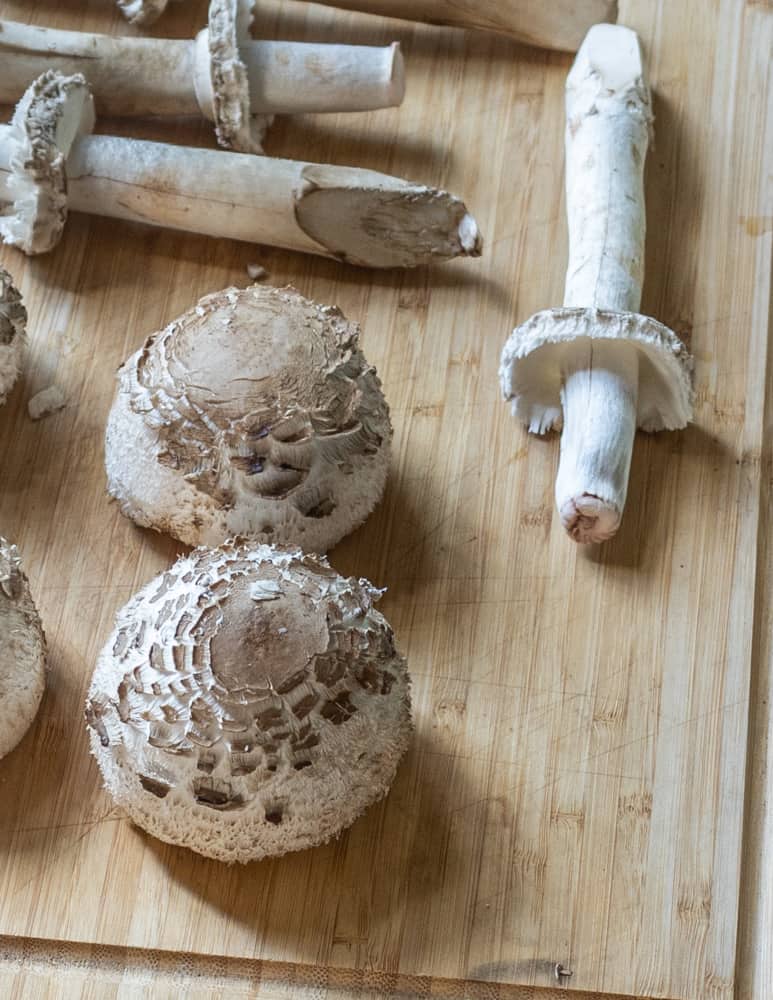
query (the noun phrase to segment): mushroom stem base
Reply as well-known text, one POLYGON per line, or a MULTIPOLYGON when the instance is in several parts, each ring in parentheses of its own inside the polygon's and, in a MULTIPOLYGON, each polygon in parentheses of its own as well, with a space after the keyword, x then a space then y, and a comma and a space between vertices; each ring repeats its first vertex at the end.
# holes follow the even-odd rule
POLYGON ((562 524, 573 540, 581 544, 598 543, 610 538, 618 529, 625 503, 637 420, 638 352, 630 345, 596 339, 584 339, 577 342, 564 362, 562 397, 564 427, 561 438, 560 459, 555 493, 562 524))

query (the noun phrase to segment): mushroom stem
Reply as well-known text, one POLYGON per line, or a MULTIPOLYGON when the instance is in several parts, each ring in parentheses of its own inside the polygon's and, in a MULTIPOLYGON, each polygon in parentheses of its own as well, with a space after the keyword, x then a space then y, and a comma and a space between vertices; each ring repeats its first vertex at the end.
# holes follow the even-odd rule
POLYGON ((253 41, 245 44, 242 51, 248 71, 251 102, 254 112, 268 114, 286 114, 335 111, 340 112, 372 110, 401 105, 405 92, 405 78, 403 57, 398 42, 384 47, 275 41, 253 41))
POLYGON ((645 215, 643 173, 651 117, 649 92, 637 35, 626 27, 598 24, 588 32, 567 80, 566 181, 570 255, 563 308, 540 311, 512 331, 502 353, 500 376, 503 393, 530 431, 540 434, 563 425, 556 495, 562 523, 575 541, 602 542, 616 532, 625 502, 636 426, 648 432, 680 429, 690 421, 692 410, 692 360, 683 342, 663 324, 638 313, 644 266, 645 215))
POLYGON ((576 51, 584 35, 593 24, 600 22, 615 21, 617 17, 617 0, 554 0, 538 3, 533 0, 317 0, 326 5, 410 20, 488 30, 505 34, 521 42, 547 48, 568 51, 576 51))
MULTIPOLYGON (((67 162, 68 204, 72 210, 312 253, 373 267, 411 267, 464 255, 479 256, 482 243, 475 222, 459 199, 449 193, 371 171, 201 149, 107 136, 89 136, 76 139, 67 162)), ((14 201, 9 185, 13 147, 11 126, 0 126, 0 201, 14 201)))
MULTIPOLYGON (((649 94, 637 36, 626 28, 599 25, 589 33, 568 76, 566 94, 566 187, 569 245, 564 306, 636 313, 639 309, 644 268, 645 218, 643 171, 649 135, 649 94)), ((630 344, 583 338, 570 353, 563 372, 563 425, 560 465, 556 485, 556 499, 564 527, 577 542, 599 542, 613 535, 618 526, 625 502, 637 418, 638 362, 637 349, 630 344)))
MULTIPOLYGON (((51 69, 69 75, 82 72, 88 80, 100 114, 123 116, 203 114, 212 119, 208 28, 201 31, 195 41, 110 36, 30 26, 12 21, 0 21, 0 57, 4 69, 0 77, 0 103, 16 103, 32 79, 51 69)), ((383 47, 247 40, 239 52, 247 70, 252 109, 255 114, 362 111, 401 104, 405 89, 403 60, 398 44, 383 47)))
POLYGON ((602 542, 616 533, 625 504, 636 427, 639 365, 637 349, 624 343, 586 338, 577 342, 565 356, 562 374, 563 382, 561 396, 564 425, 561 441, 559 466, 555 486, 556 501, 563 526, 571 537, 578 543, 602 542))
POLYGON ((590 32, 575 60, 566 83, 566 190, 569 254, 563 305, 635 312, 639 310, 644 270, 646 221, 643 175, 651 119, 649 92, 637 36, 627 28, 599 25, 590 32))

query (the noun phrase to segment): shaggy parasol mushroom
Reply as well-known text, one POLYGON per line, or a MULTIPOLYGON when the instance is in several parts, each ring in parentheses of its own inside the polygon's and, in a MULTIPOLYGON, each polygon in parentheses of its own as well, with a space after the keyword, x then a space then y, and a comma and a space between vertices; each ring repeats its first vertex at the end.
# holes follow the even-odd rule
POLYGON ((121 368, 117 395, 108 420, 105 450, 109 492, 118 499, 123 513, 142 525, 170 533, 189 545, 216 545, 235 535, 252 535, 266 541, 298 544, 308 551, 324 552, 365 520, 382 495, 388 471, 391 431, 388 408, 378 379, 358 348, 359 327, 348 322, 337 308, 321 306, 293 290, 254 285, 244 290, 232 288, 210 295, 143 345, 121 368))
POLYGON ((84 78, 48 72, 36 80, 19 103, 10 126, 0 126, 0 202, 12 203, 0 217, 0 237, 30 254, 45 252, 57 244, 69 209, 312 253, 371 267, 414 267, 463 255, 480 256, 482 243, 476 224, 460 200, 448 193, 368 170, 293 161, 90 134, 94 121, 93 102, 84 78))
POLYGON ((318 845, 339 834, 389 788, 411 732, 408 672, 387 621, 372 606, 381 593, 365 581, 342 578, 323 560, 294 549, 229 544, 217 549, 198 549, 147 585, 118 613, 115 630, 98 659, 85 710, 93 750, 110 794, 138 825, 160 839, 226 862, 246 862, 318 845))
POLYGON ((650 95, 636 33, 622 26, 599 25, 590 29, 567 80, 566 189, 570 249, 563 308, 541 311, 513 331, 503 351, 500 373, 503 394, 531 432, 541 434, 563 426, 555 496, 563 526, 575 541, 583 543, 603 542, 616 532, 624 510, 636 427, 649 431, 683 428, 691 417, 691 357, 675 334, 657 321, 638 314, 644 266, 645 215, 643 173, 651 119, 650 95))
POLYGON ((20 372, 25 339, 27 315, 23 305, 21 295, 14 285, 10 274, 0 266, 0 405, 4 404, 8 394, 14 386, 20 372))
POLYGON ((324 4, 346 9, 417 21, 498 32, 525 43, 550 49, 576 51, 584 35, 594 23, 617 20, 617 0, 315 0, 324 4))
POLYGON ((0 537, 0 633, 2 640, 0 647, 0 759, 10 752, 23 737, 36 715, 45 688, 45 640, 40 620, 30 593, 28 581, 21 568, 17 547, 0 537))
POLYGON ((261 139, 274 113, 367 110, 400 104, 404 95, 404 70, 399 45, 376 47, 251 40, 248 33, 253 10, 250 0, 215 0, 210 4, 209 24, 194 41, 122 37, 59 30, 0 20, 0 103, 16 103, 31 81, 50 69, 68 75, 81 72, 86 76, 100 115, 203 115, 214 122, 220 144, 245 152, 262 152, 261 139))

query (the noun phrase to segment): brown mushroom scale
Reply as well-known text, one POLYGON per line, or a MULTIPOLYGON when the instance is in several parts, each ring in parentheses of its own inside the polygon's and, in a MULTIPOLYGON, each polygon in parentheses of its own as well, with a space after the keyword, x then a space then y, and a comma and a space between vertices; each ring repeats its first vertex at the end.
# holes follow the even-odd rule
POLYGON ((216 550, 198 550, 142 590, 119 615, 116 629, 98 664, 86 709, 93 747, 109 790, 137 823, 163 839, 227 861, 244 861, 317 844, 338 833, 387 790, 410 733, 408 677, 387 622, 372 607, 379 594, 367 582, 341 578, 324 562, 293 549, 228 545, 216 550))

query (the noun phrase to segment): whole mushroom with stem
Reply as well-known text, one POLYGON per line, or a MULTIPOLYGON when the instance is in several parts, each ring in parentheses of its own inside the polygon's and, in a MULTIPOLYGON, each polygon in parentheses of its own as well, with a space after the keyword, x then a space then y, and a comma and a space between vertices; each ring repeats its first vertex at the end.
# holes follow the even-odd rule
POLYGON ((690 421, 692 409, 692 360, 684 344, 664 325, 639 313, 644 267, 645 215, 643 171, 652 117, 649 91, 638 38, 632 30, 621 26, 599 25, 591 29, 581 47, 566 83, 566 190, 569 236, 569 258, 563 308, 541 311, 513 331, 503 350, 500 372, 503 395, 512 402, 513 413, 538 434, 562 427, 556 500, 563 527, 579 543, 602 542, 616 534, 625 505, 636 427, 649 431, 680 429, 690 421))
POLYGON ((368 170, 293 161, 91 134, 95 121, 92 96, 82 75, 66 77, 51 71, 36 79, 19 102, 10 125, 0 127, 0 203, 8 203, 0 219, 0 238, 32 255, 55 247, 65 226, 68 209, 318 254, 369 267, 414 267, 463 255, 480 256, 482 243, 475 221, 460 200, 449 193, 368 170))
POLYGON ((198 549, 148 584, 118 614, 115 628, 99 658, 88 695, 86 714, 92 749, 110 794, 138 825, 159 839, 225 862, 247 862, 321 844, 345 830, 369 805, 386 795, 411 734, 408 672, 387 621, 372 606, 381 594, 366 581, 342 578, 323 560, 294 549, 229 544, 217 549, 198 549))
POLYGON ((0 537, 0 633, 2 640, 0 647, 0 759, 14 749, 32 724, 39 707, 45 687, 46 650, 45 639, 39 616, 30 593, 29 583, 22 569, 17 547, 0 537))
POLYGON ((0 266, 0 405, 4 404, 20 373, 26 334, 27 313, 22 302, 22 296, 15 286, 11 275, 0 266))
POLYGON ((389 466, 391 431, 388 408, 374 369, 368 365, 358 345, 359 329, 334 308, 321 306, 295 291, 255 285, 244 290, 230 288, 207 296, 159 333, 152 336, 120 369, 118 391, 108 419, 105 448, 108 488, 125 514, 139 524, 169 533, 190 545, 216 545, 235 535, 249 535, 265 541, 298 544, 308 551, 325 552, 365 520, 382 495, 389 466))
POLYGON ((209 11, 209 24, 192 40, 121 37, 60 30, 0 20, 0 103, 16 103, 31 81, 51 69, 66 76, 82 73, 87 79, 99 113, 112 116, 203 115, 214 123, 220 144, 244 152, 262 153, 262 137, 274 114, 368 110, 400 104, 405 92, 404 67, 399 45, 376 47, 251 40, 249 31, 253 5, 247 0, 212 0, 209 11))

